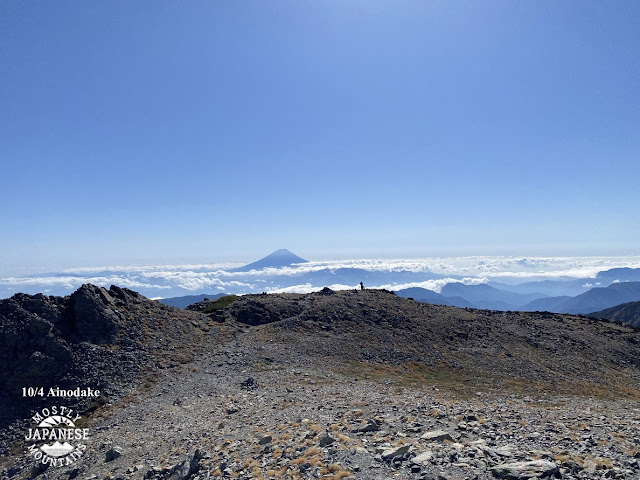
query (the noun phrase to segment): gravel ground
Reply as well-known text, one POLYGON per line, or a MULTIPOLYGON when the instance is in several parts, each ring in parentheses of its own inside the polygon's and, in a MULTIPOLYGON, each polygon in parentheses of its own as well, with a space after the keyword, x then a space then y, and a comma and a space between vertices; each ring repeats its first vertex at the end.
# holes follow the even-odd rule
MULTIPOLYGON (((565 365, 578 394, 529 381, 522 359, 514 363, 513 376, 508 378, 510 356, 495 360, 495 378, 467 363, 476 348, 450 340, 426 366, 414 362, 415 341, 409 345, 397 339, 407 337, 401 311, 394 302, 408 309, 422 310, 421 304, 389 296, 390 308, 372 301, 387 293, 379 293, 375 298, 358 297, 357 311, 376 309, 385 322, 396 321, 391 327, 375 321, 358 335, 339 322, 346 317, 352 326, 363 318, 344 308, 351 300, 346 294, 338 299, 319 296, 270 296, 259 304, 260 296, 240 300, 223 312, 232 335, 222 335, 213 327, 187 362, 164 362, 155 370, 154 383, 84 414, 90 435, 84 455, 71 466, 41 469, 19 444, 0 462, 0 479, 189 479, 236 478, 243 479, 314 478, 480 480, 497 478, 640 479, 640 402, 631 385, 628 393, 617 387, 605 396, 606 385, 596 382, 593 393, 585 392, 581 367, 568 361, 565 365), (258 306, 268 313, 249 315, 254 326, 237 323, 241 313, 258 306), (287 312, 286 318, 272 313, 282 308, 287 312), (440 362, 454 355, 458 364, 440 362), (468 378, 473 371, 482 372, 482 378, 468 378), (376 357, 369 362, 362 352, 376 357), (267 318, 266 324, 254 319, 267 318)), ((585 340, 593 332, 576 317, 562 318, 563 325, 583 333, 568 339, 589 349, 597 348, 585 340)), ((637 375, 633 350, 613 357, 632 384, 637 375)), ((428 315, 473 316, 473 311, 427 306, 428 315)), ((634 338, 635 332, 603 323, 610 343, 619 335, 634 338)), ((517 341, 499 345, 517 355, 517 341)), ((552 362, 541 353, 534 370, 552 362)), ((549 348, 550 338, 539 334, 536 341, 549 348)), ((450 322, 438 332, 461 330, 450 322)), ((550 360, 557 355, 546 347, 550 360)), ((601 374, 610 366, 602 362, 601 374)), ((483 316, 483 325, 494 328, 483 316)), ((547 332, 559 327, 551 323, 547 332)))

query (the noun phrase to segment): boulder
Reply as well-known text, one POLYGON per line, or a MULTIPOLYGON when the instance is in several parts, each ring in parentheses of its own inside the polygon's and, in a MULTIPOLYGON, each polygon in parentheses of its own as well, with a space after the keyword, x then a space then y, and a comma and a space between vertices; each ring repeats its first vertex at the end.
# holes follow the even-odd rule
POLYGON ((440 441, 448 440, 449 441, 453 441, 453 439, 450 434, 450 433, 443 430, 435 430, 433 431, 427 432, 421 436, 421 439, 433 442, 440 441))
POLYGON ((118 458, 122 455, 122 449, 119 447, 112 447, 107 450, 107 451, 105 455, 105 462, 110 462, 118 458))
POLYGON ((402 445, 404 446, 396 447, 384 450, 381 455, 383 460, 388 461, 392 460, 392 459, 403 455, 409 451, 412 445, 402 445))
POLYGON ((542 460, 536 460, 532 461, 517 462, 498 465, 491 468, 492 474, 498 478, 510 480, 520 480, 524 479, 548 477, 559 472, 558 466, 553 462, 542 460))
POLYGON ((240 386, 242 389, 250 391, 255 390, 259 388, 259 384, 253 377, 249 377, 242 382, 241 382, 240 386))
POLYGON ((327 446, 335 442, 336 438, 327 433, 324 433, 324 434, 320 436, 319 441, 320 446, 323 447, 327 446))
POLYGON ((417 455, 413 458, 411 460, 412 463, 419 465, 428 465, 434 456, 432 451, 426 451, 417 455))
POLYGON ((81 340, 97 344, 109 344, 114 342, 123 326, 121 317, 114 308, 113 299, 106 289, 92 285, 84 285, 70 296, 73 318, 73 326, 81 340))
POLYGON ((379 431, 381 428, 382 423, 380 420, 376 419, 370 419, 365 426, 359 429, 358 432, 362 432, 362 433, 379 431))

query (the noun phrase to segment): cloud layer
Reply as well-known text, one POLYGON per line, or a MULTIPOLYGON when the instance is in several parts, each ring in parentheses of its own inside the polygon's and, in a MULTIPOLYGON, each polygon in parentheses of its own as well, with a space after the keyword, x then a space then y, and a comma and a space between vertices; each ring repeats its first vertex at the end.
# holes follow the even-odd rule
POLYGON ((269 268, 244 272, 229 272, 236 264, 219 264, 120 266, 69 269, 52 273, 0 279, 0 297, 7 297, 18 292, 56 294, 69 294, 86 282, 108 287, 112 284, 133 289, 151 297, 169 297, 196 293, 305 292, 317 291, 325 286, 335 289, 355 288, 361 279, 370 287, 385 288, 391 290, 413 287, 421 287, 439 292, 444 285, 453 282, 472 284, 486 283, 491 280, 514 284, 526 281, 585 279, 584 285, 596 285, 593 280, 598 272, 619 267, 640 268, 640 256, 617 257, 448 257, 405 259, 357 259, 334 261, 316 261, 283 268, 269 268))

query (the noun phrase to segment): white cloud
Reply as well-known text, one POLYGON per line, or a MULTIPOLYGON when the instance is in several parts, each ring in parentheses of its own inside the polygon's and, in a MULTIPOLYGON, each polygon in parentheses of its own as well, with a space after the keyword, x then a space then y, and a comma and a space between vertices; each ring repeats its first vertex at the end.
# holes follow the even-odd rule
MULTIPOLYGON (((500 257, 469 256, 407 259, 356 259, 310 262, 294 266, 246 272, 228 272, 238 264, 195 264, 120 266, 68 269, 62 272, 0 279, 0 296, 6 296, 18 291, 50 291, 58 294, 75 290, 84 283, 91 283, 108 287, 112 284, 129 288, 154 296, 169 296, 192 293, 207 293, 211 291, 252 292, 258 291, 281 292, 287 291, 306 292, 320 290, 324 285, 309 284, 306 279, 298 284, 295 278, 323 271, 335 272, 339 269, 361 269, 369 272, 388 273, 389 277, 381 285, 366 285, 393 290, 412 287, 421 287, 439 292, 446 283, 459 282, 471 284, 485 283, 490 280, 499 280, 514 283, 533 280, 558 279, 594 279, 599 271, 620 267, 640 268, 640 256, 614 257, 500 257), (419 278, 415 281, 394 283, 394 274, 398 272, 410 272, 419 278), (442 279, 429 279, 433 274, 442 275, 442 279), (420 280, 420 273, 425 273, 425 280, 420 280)), ((337 277, 335 285, 330 287, 338 290, 356 287, 352 285, 343 285, 337 277)))
MULTIPOLYGON (((322 290, 326 286, 313 286, 307 282, 306 284, 296 285, 288 287, 280 288, 267 288, 265 291, 268 293, 309 293, 316 292, 322 290)), ((331 290, 337 291, 342 290, 351 290, 359 288, 359 286, 351 286, 340 284, 333 284, 328 286, 331 290)))
POLYGON ((640 256, 622 257, 488 257, 473 256, 467 257, 400 259, 354 259, 305 263, 289 267, 277 268, 268 268, 246 272, 228 272, 229 269, 237 267, 237 264, 192 264, 134 266, 112 266, 88 268, 68 269, 62 272, 72 276, 91 277, 93 273, 112 272, 116 275, 136 275, 148 278, 167 278, 208 276, 221 277, 254 277, 300 275, 324 270, 335 271, 342 268, 352 268, 375 272, 394 272, 405 271, 417 273, 426 272, 447 275, 476 276, 480 275, 523 278, 560 277, 585 278, 594 277, 599 271, 618 267, 640 268, 640 256))
POLYGON ((22 277, 16 278, 12 277, 8 278, 0 279, 0 285, 10 285, 18 287, 23 286, 46 286, 53 287, 60 286, 67 289, 75 289, 83 284, 90 283, 98 285, 109 285, 114 284, 122 287, 131 288, 172 288, 168 286, 159 286, 147 283, 144 283, 129 277, 115 276, 110 277, 22 277))

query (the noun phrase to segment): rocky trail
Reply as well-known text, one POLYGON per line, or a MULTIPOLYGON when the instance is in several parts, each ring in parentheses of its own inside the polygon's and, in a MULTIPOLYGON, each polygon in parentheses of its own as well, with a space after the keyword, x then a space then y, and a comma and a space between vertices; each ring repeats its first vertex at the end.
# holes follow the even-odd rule
MULTIPOLYGON (((20 437, 26 425, 17 418, 4 429, 4 451, 0 466, 0 478, 79 479, 293 479, 314 478, 480 480, 499 478, 640 479, 640 332, 629 327, 575 316, 470 310, 421 304, 381 291, 349 292, 323 292, 307 295, 254 295, 242 297, 223 309, 202 313, 173 309, 124 291, 124 299, 94 290, 93 303, 116 311, 120 330, 128 333, 104 343, 78 342, 71 322, 66 333, 54 327, 50 333, 83 359, 85 349, 120 353, 121 348, 138 360, 130 370, 97 372, 87 380, 107 385, 114 376, 119 389, 107 390, 103 401, 84 410, 90 437, 85 454, 70 467, 43 467, 26 454, 20 437)), ((7 318, 34 319, 28 314, 10 316, 4 304, 4 330, 19 331, 20 321, 9 324, 7 318)), ((73 361, 55 382, 66 384, 77 377, 73 361)), ((27 365, 33 353, 11 359, 27 365)))

